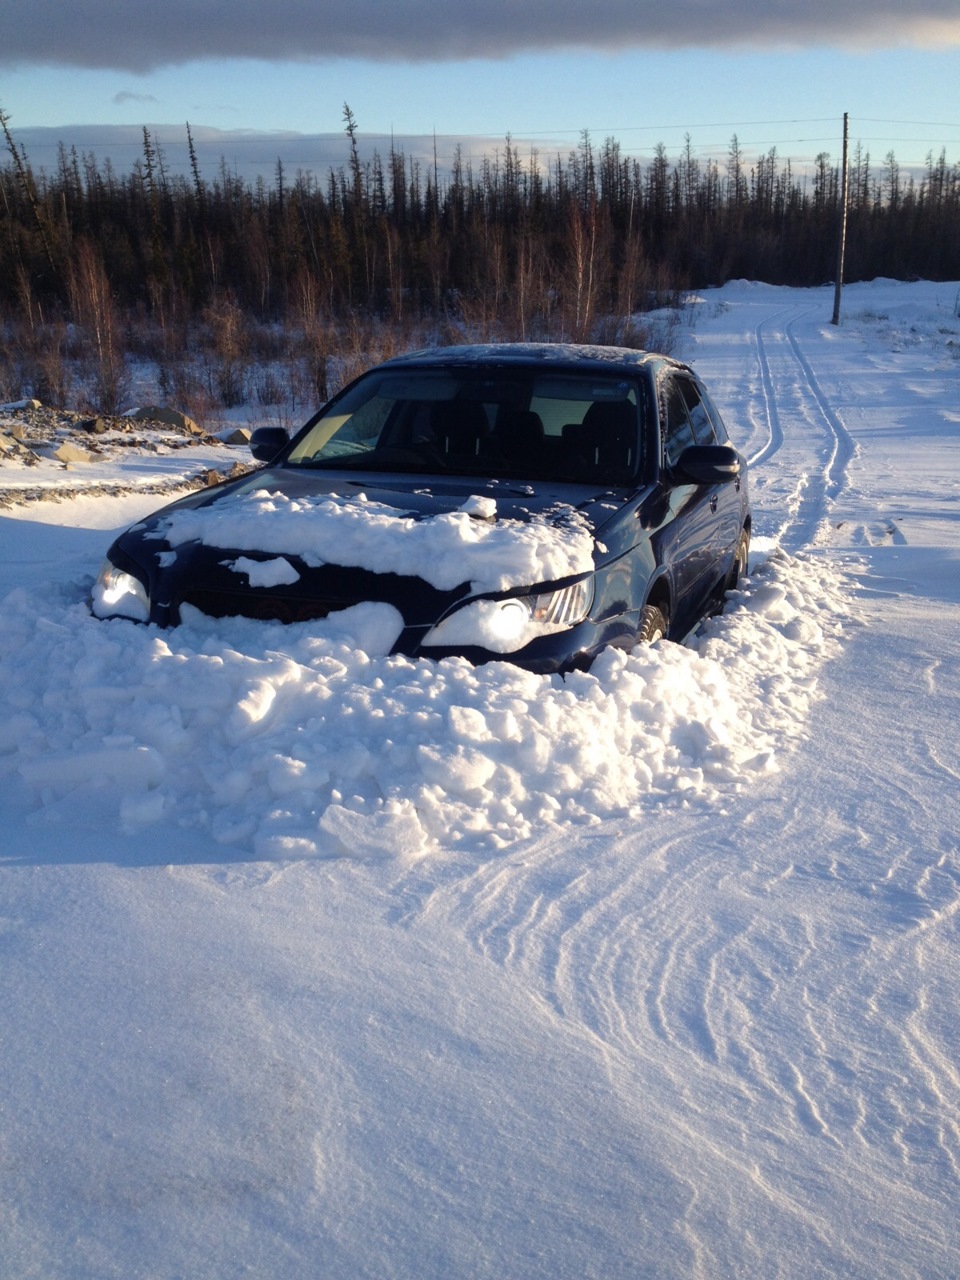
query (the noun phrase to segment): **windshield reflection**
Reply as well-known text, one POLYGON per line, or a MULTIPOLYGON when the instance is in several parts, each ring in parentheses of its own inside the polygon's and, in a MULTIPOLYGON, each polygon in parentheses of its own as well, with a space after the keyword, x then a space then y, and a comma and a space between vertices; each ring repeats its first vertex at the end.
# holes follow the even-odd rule
POLYGON ((472 475, 508 479, 551 480, 620 486, 635 483, 643 473, 645 406, 642 384, 628 378, 581 373, 506 372, 483 370, 418 369, 377 371, 362 379, 333 401, 292 449, 287 464, 308 467, 411 473, 472 475))

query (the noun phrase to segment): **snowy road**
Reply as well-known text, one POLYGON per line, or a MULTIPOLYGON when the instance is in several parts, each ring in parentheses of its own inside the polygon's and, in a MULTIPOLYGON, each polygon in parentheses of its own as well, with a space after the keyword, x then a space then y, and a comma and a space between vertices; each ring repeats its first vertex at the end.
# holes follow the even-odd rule
POLYGON ((739 284, 705 295, 686 345, 752 464, 756 548, 749 587, 694 645, 602 660, 595 673, 564 683, 500 669, 363 659, 345 638, 226 623, 161 639, 131 624, 93 624, 82 605, 86 580, 133 501, 0 517, 4 601, 0 637, 0 1267, 3 1277, 397 1277, 402 1280, 664 1277, 942 1277, 960 1274, 960 912, 960 526, 960 325, 954 285, 875 283, 846 289, 843 326, 828 325, 833 293, 739 284))

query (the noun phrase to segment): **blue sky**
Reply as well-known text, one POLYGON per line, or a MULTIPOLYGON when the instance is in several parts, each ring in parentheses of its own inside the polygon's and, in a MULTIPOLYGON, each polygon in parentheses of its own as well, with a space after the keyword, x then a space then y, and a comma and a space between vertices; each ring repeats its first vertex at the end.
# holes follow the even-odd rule
MULTIPOLYGON (((64 16, 43 26, 36 11, 59 0, 4 0, 0 30, 0 103, 18 140, 23 140, 34 163, 53 163, 56 136, 125 168, 136 156, 140 126, 172 126, 166 139, 179 139, 187 120, 211 156, 218 147, 232 165, 269 172, 280 155, 288 167, 322 168, 345 159, 341 113, 348 102, 364 135, 382 148, 392 133, 410 149, 412 139, 435 135, 441 165, 461 140, 470 152, 489 154, 509 133, 523 151, 535 146, 544 160, 569 151, 585 128, 597 143, 612 134, 629 154, 648 155, 658 141, 676 156, 689 132, 696 154, 723 161, 735 132, 748 157, 771 149, 801 165, 823 150, 839 156, 843 112, 850 112, 852 143, 860 141, 878 166, 891 148, 906 167, 945 147, 949 162, 960 161, 960 3, 956 0, 889 0, 844 0, 844 23, 825 27, 814 0, 743 0, 722 5, 706 0, 678 0, 669 23, 657 28, 649 7, 650 32, 633 28, 621 39, 622 0, 596 0, 593 26, 555 0, 553 41, 517 24, 521 0, 496 0, 473 6, 474 26, 464 20, 453 49, 430 34, 445 12, 429 0, 396 0, 389 13, 408 11, 409 22, 385 33, 382 46, 371 37, 383 0, 355 0, 353 26, 334 5, 325 21, 339 24, 337 39, 297 40, 306 0, 283 0, 273 9, 279 34, 270 58, 237 56, 253 26, 228 36, 178 17, 197 38, 183 40, 175 19, 198 0, 178 0, 168 29, 149 21, 140 0, 127 0, 126 23, 142 40, 110 39, 112 10, 107 0, 86 0, 83 39, 64 16), (710 13, 737 16, 735 39, 698 35, 710 13), (764 25, 772 9, 792 16, 792 27, 764 25), (514 34, 494 11, 513 4, 514 34), (98 42, 85 35, 103 10, 98 42), (37 32, 29 38, 21 33, 36 16, 37 32)), ((266 47, 267 36, 254 31, 249 47, 266 47)))

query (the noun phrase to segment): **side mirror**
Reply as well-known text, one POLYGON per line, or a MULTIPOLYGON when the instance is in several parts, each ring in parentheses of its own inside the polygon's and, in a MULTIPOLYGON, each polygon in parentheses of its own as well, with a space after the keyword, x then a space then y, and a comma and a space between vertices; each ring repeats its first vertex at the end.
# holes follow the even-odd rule
POLYGON ((289 436, 283 428, 270 426, 257 428, 252 434, 249 443, 250 450, 253 456, 257 461, 270 462, 289 444, 289 436))
POLYGON ((741 460, 735 449, 728 445, 692 445, 685 449, 672 470, 674 475, 678 480, 701 484, 715 484, 728 482, 737 478, 741 471, 741 460))

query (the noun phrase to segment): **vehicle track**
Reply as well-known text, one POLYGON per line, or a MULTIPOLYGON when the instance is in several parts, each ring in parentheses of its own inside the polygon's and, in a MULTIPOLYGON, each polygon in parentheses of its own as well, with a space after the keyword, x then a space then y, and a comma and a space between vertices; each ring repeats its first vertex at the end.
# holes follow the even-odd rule
POLYGON ((763 416, 767 424, 768 437, 765 445, 748 459, 748 463, 751 468, 761 465, 773 456, 783 445, 784 437, 777 407, 773 382, 763 334, 764 328, 779 317, 794 309, 784 308, 765 318, 755 329, 755 340, 760 377, 761 394, 763 403, 763 416))
POLYGON ((768 428, 768 440, 749 460, 750 468, 759 470, 758 497, 767 492, 773 500, 767 504, 768 515, 778 514, 781 522, 772 532, 775 541, 790 553, 821 542, 829 508, 846 486, 849 465, 856 451, 853 440, 822 387, 794 332, 796 325, 812 312, 810 307, 785 308, 766 317, 756 326, 755 337, 763 410, 768 428), (801 457, 795 467, 780 467, 780 484, 763 485, 762 467, 791 444, 783 427, 784 413, 798 420, 797 444, 804 439, 803 425, 817 433, 816 464, 810 467, 801 457), (765 332, 774 322, 786 316, 781 330, 774 336, 765 332))

